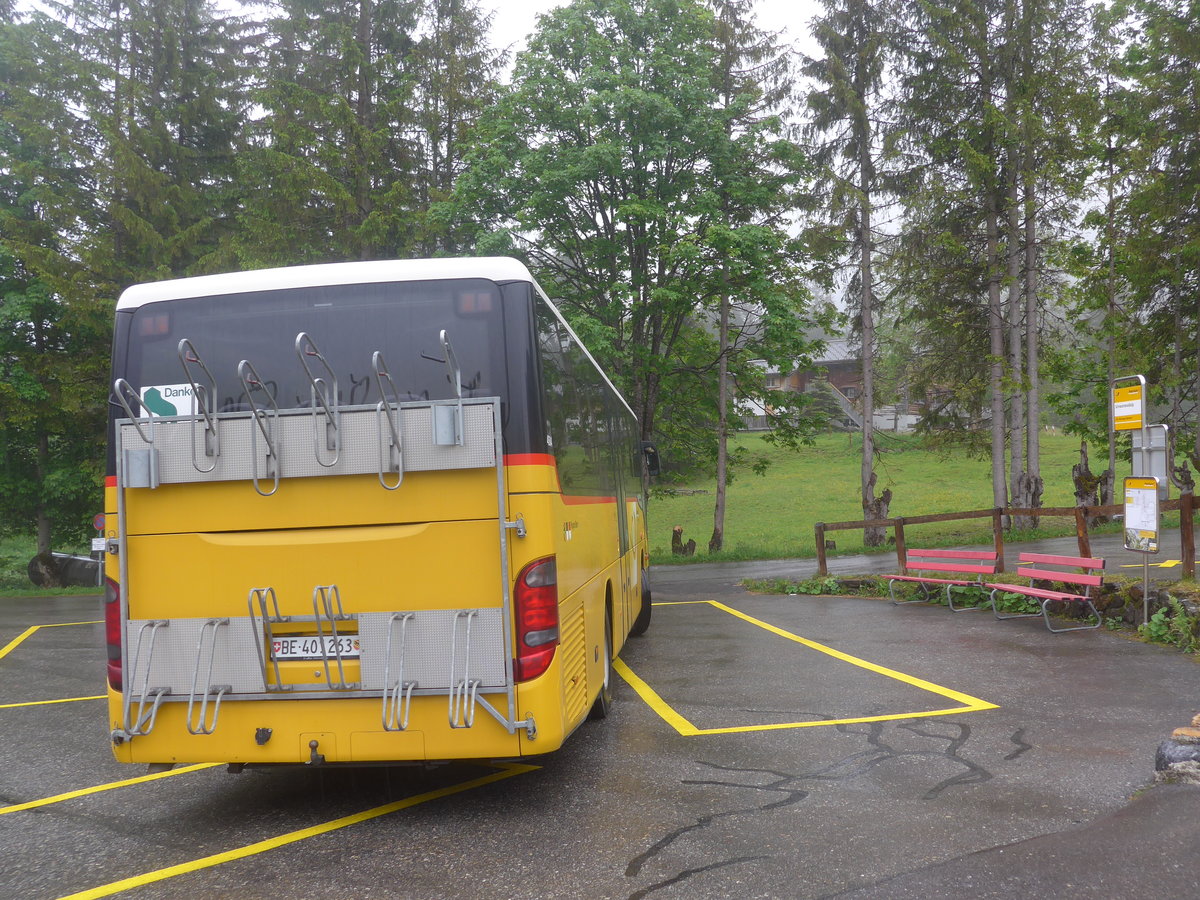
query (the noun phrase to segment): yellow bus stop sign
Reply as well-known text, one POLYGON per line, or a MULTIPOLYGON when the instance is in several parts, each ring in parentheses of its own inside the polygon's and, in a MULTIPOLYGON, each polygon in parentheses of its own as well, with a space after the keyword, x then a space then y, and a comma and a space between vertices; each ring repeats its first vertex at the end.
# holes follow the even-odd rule
POLYGON ((1140 430, 1144 427, 1145 419, 1145 386, 1141 383, 1129 385, 1112 387, 1112 405, 1113 431, 1125 431, 1140 430))

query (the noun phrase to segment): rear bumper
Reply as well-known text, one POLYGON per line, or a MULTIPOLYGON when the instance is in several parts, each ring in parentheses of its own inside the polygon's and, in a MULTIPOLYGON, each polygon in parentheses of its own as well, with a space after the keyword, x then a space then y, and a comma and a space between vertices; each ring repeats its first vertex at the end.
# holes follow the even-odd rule
MULTIPOLYGON (((283 697, 249 701, 227 700, 221 703, 211 735, 188 733, 188 702, 163 702, 150 733, 112 743, 116 760, 131 763, 196 763, 207 762, 255 764, 360 763, 510 758, 544 754, 559 748, 567 736, 561 719, 560 675, 557 657, 547 674, 517 688, 517 721, 532 715, 536 730, 532 739, 523 726, 511 733, 479 704, 475 707, 472 727, 452 728, 448 696, 413 696, 407 727, 402 731, 385 730, 382 698, 342 698, 298 700, 283 697)), ((122 696, 109 690, 109 728, 118 733, 122 726, 122 696)), ((483 696, 502 714, 508 712, 506 696, 502 693, 483 696)), ((198 722, 200 702, 192 710, 198 722)))

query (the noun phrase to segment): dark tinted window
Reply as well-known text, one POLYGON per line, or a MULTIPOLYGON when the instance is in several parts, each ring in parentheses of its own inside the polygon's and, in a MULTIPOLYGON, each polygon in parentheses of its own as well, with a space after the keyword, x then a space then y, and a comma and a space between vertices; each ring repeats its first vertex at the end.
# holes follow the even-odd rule
POLYGON ((636 422, 609 384, 550 308, 540 301, 537 305, 538 344, 542 368, 542 402, 547 446, 555 458, 563 492, 568 495, 617 497, 617 481, 621 480, 624 493, 631 498, 640 493, 640 459, 634 451, 636 444, 636 422))
MULTIPOLYGON (((311 407, 311 387, 295 349, 297 334, 307 332, 336 375, 340 405, 374 404, 381 398, 372 371, 372 353, 380 350, 402 401, 451 399, 456 395, 438 335, 444 328, 461 370, 463 397, 502 397, 506 452, 541 452, 541 428, 531 426, 528 404, 537 367, 532 351, 531 286, 519 283, 500 286, 485 280, 453 280, 312 287, 150 303, 118 317, 113 376, 126 378, 141 395, 155 389, 150 399, 162 414, 192 412, 178 350, 180 339, 188 338, 215 378, 217 412, 245 411, 250 405, 237 371, 240 361, 249 360, 281 410, 311 407)), ((325 377, 322 365, 310 359, 312 374, 325 377)), ((255 403, 265 404, 256 390, 255 403)))

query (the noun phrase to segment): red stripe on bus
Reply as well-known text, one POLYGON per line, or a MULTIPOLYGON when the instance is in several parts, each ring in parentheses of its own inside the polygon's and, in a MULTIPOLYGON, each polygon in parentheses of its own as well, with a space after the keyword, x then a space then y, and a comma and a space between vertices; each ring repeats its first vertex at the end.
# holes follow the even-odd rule
POLYGON ((117 481, 116 476, 106 476, 105 481, 105 487, 110 487, 115 488, 117 485, 117 481))
POLYGON ((526 454, 507 454, 504 458, 504 464, 507 466, 524 466, 528 465, 551 466, 556 467, 556 461, 554 456, 550 454, 532 453, 526 454))
MULTIPOLYGON (((554 468, 557 477, 557 461, 552 454, 530 453, 526 454, 509 454, 504 457, 505 466, 548 466, 554 468)), ((562 492, 561 483, 559 489, 562 502, 567 505, 582 505, 616 503, 616 496, 596 496, 568 495, 562 492)))

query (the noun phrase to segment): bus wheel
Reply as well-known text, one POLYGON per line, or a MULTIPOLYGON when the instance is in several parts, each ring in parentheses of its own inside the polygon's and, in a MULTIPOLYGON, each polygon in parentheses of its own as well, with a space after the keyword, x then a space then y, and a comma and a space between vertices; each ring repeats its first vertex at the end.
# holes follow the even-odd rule
POLYGON ((612 705, 612 676, 613 672, 612 663, 612 628, 611 611, 606 615, 605 632, 605 644, 603 654, 603 681, 598 695, 589 713, 588 718, 594 720, 607 718, 612 705))
POLYGON ((638 636, 643 635, 649 627, 651 616, 651 592, 648 580, 648 574, 644 570, 641 574, 641 607, 630 631, 631 635, 638 636))

